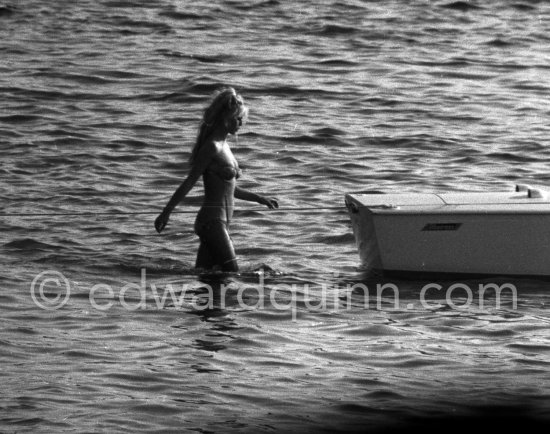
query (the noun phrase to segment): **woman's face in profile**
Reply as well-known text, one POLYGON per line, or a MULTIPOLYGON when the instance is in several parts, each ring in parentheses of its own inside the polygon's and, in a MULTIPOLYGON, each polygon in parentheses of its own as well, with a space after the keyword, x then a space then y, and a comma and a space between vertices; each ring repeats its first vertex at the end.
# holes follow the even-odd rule
POLYGON ((243 122, 242 117, 239 113, 238 115, 233 115, 227 118, 226 121, 226 127, 228 131, 228 133, 233 134, 234 134, 239 130, 243 122))

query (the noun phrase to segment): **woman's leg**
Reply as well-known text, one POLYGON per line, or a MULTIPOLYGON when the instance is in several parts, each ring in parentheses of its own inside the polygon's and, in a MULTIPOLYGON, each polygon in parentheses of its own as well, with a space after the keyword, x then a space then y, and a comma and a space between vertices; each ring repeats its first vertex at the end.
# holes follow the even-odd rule
POLYGON ((216 265, 220 267, 222 271, 238 271, 238 266, 234 249, 233 244, 229 235, 225 222, 218 220, 213 220, 204 225, 201 229, 199 235, 201 243, 197 257, 197 268, 204 268, 209 269, 216 265))
POLYGON ((208 270, 213 268, 215 264, 213 260, 212 256, 209 251, 208 246, 205 242, 201 241, 198 251, 196 261, 195 268, 208 270))

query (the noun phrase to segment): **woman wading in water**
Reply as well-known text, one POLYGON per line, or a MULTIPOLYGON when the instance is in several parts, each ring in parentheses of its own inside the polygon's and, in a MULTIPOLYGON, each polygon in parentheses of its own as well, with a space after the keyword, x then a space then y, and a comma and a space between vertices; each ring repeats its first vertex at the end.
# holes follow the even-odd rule
POLYGON ((201 239, 196 261, 196 268, 205 269, 219 268, 223 271, 238 271, 238 267, 233 244, 228 231, 234 208, 234 198, 255 202, 265 205, 272 209, 278 207, 277 201, 237 187, 236 182, 241 173, 236 160, 227 142, 228 135, 237 133, 247 115, 248 111, 241 96, 232 88, 223 88, 214 98, 204 113, 200 126, 198 136, 190 157, 191 170, 187 177, 175 192, 162 212, 155 221, 155 228, 160 233, 168 222, 170 214, 191 190, 202 174, 204 185, 204 199, 195 221, 195 232, 201 239))

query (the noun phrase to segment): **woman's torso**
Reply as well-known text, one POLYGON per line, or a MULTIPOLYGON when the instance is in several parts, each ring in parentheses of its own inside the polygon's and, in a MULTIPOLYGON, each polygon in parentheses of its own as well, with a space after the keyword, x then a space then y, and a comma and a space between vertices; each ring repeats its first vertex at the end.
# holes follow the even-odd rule
POLYGON ((238 164, 227 143, 224 143, 221 148, 213 157, 211 162, 207 168, 203 173, 204 191, 204 200, 195 222, 195 232, 199 231, 202 226, 213 220, 220 220, 229 225, 233 214, 234 202, 234 192, 237 178, 239 177, 239 171, 238 164))

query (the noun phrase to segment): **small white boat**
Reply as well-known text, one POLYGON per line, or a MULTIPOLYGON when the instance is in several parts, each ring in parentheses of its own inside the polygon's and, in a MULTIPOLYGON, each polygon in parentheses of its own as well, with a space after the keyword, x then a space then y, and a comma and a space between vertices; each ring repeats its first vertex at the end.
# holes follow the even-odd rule
POLYGON ((406 274, 419 273, 520 276, 550 276, 550 192, 525 185, 518 185, 515 192, 486 193, 482 192, 460 193, 419 193, 395 194, 349 193, 345 198, 362 264, 366 270, 381 271, 385 274, 397 273, 406 274))

